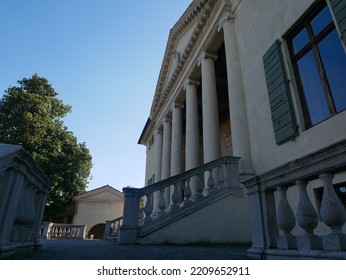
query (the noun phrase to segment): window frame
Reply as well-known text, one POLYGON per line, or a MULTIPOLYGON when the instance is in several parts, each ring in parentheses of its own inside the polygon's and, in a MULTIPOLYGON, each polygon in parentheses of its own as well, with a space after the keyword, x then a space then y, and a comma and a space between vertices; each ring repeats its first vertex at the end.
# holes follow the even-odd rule
POLYGON ((318 48, 318 44, 332 32, 336 27, 332 13, 326 1, 319 1, 312 5, 302 16, 286 33, 283 37, 285 41, 288 51, 290 63, 293 71, 293 75, 298 94, 298 96, 300 103, 300 108, 304 121, 305 126, 304 129, 306 130, 323 122, 338 114, 332 95, 326 74, 318 48), (299 68, 298 63, 300 59, 310 51, 312 51, 319 74, 330 115, 331 116, 317 123, 312 124, 309 111, 310 110, 306 100, 299 68), (333 19, 317 36, 314 36, 311 24, 312 20, 326 7, 327 7, 333 19), (301 49, 295 54, 294 51, 293 40, 305 27, 306 29, 310 40, 308 44, 301 49))

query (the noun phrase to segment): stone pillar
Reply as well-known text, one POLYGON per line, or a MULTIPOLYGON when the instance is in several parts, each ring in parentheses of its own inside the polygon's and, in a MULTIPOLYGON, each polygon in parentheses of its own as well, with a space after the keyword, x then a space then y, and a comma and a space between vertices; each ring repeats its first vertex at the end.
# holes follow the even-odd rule
POLYGON ((20 166, 16 166, 12 168, 14 169, 9 169, 2 174, 3 178, 0 178, 2 184, 3 184, 0 188, 2 195, 0 198, 1 207, 0 208, 0 251, 6 251, 15 247, 9 248, 12 246, 10 241, 12 228, 17 212, 17 207, 20 202, 21 195, 23 187, 25 182, 25 178, 23 174, 20 170, 20 166), (4 185, 3 182, 8 182, 4 185))
MULTIPOLYGON (((155 143, 155 182, 157 182, 161 180, 162 157, 162 151, 163 135, 162 128, 159 128, 157 131, 155 143)), ((153 212, 154 214, 158 212, 159 210, 158 205, 160 197, 160 192, 158 191, 154 193, 153 204, 153 212)))
MULTIPOLYGON (((170 177, 171 161, 171 148, 172 122, 170 118, 166 117, 164 121, 163 137, 162 156, 162 157, 161 180, 166 179, 170 177)), ((165 197, 166 207, 167 207, 170 201, 170 192, 169 188, 166 188, 165 193, 165 197)))
MULTIPOLYGON (((178 175, 183 172, 183 156, 182 151, 183 147, 182 146, 183 142, 182 131, 182 120, 183 122, 182 111, 183 106, 181 103, 175 102, 172 109, 172 129, 171 152, 171 169, 170 176, 178 175)), ((171 186, 171 204, 176 206, 180 199, 180 193, 181 185, 177 184, 176 186, 171 186)))
POLYGON ((221 155, 220 130, 219 132, 219 117, 215 71, 214 61, 217 59, 217 56, 209 53, 203 52, 199 60, 199 65, 201 65, 202 71, 202 109, 203 131, 203 143, 204 159, 204 163, 207 163, 220 157, 221 155))
MULTIPOLYGON (((186 170, 188 170, 200 166, 200 145, 199 118, 198 105, 197 88, 200 82, 188 79, 186 83, 184 88, 186 92, 186 145, 185 158, 186 170)), ((190 186, 192 195, 192 198, 197 198, 195 197, 201 196, 197 190, 198 179, 198 177, 191 178, 190 186)))
POLYGON ((250 142, 249 140, 247 114, 241 69, 239 59, 239 55, 236 36, 234 28, 234 16, 229 12, 225 12, 225 14, 219 25, 219 31, 223 29, 226 58, 227 71, 228 87, 229 100, 230 120, 231 122, 233 155, 241 157, 240 167, 241 171, 251 172, 251 161, 250 142))
POLYGON ((183 172, 182 159, 183 159, 182 154, 182 146, 183 142, 182 133, 182 111, 183 105, 179 103, 174 103, 173 107, 172 122, 172 129, 171 152, 171 171, 170 176, 173 176, 179 174, 183 172))
POLYGON ((137 239, 138 227, 138 218, 140 199, 140 191, 137 189, 127 187, 123 189, 124 197, 123 223, 120 228, 119 237, 119 244, 135 244, 137 239))

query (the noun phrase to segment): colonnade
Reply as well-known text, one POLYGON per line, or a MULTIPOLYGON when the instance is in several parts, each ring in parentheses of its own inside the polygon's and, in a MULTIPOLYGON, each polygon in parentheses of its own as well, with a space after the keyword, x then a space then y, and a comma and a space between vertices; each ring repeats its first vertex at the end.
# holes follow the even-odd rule
MULTIPOLYGON (((185 93, 185 108, 186 112, 185 123, 186 130, 185 137, 185 164, 183 160, 183 104, 174 100, 169 114, 164 117, 155 133, 155 181, 160 181, 221 157, 221 146, 217 89, 215 69, 216 54, 204 51, 199 56, 198 62, 201 72, 201 83, 189 77, 185 80, 183 89, 185 93), (198 86, 202 87, 202 112, 198 112, 198 86), (203 136, 200 142, 199 122, 202 122, 203 136), (203 160, 200 154, 203 150, 203 160)), ((234 19, 229 13, 225 13, 219 24, 219 31, 223 30, 226 58, 229 104, 232 133, 233 154, 242 158, 241 168, 246 169, 250 167, 250 151, 249 146, 247 118, 243 85, 234 26, 234 19)), ((191 181, 192 199, 199 195, 195 189, 196 182, 191 181)), ((154 196, 153 209, 158 209, 159 192, 154 196)), ((170 202, 170 193, 169 189, 165 191, 165 201, 170 202)))

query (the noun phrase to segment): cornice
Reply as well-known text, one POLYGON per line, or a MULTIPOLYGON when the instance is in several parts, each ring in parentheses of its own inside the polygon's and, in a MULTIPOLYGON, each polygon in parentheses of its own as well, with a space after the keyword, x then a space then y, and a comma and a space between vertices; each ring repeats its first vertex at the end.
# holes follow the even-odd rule
POLYGON ((154 98, 150 112, 150 118, 152 121, 148 127, 142 132, 141 143, 144 144, 153 130, 157 121, 158 116, 167 101, 167 98, 170 94, 178 77, 187 61, 205 27, 215 4, 219 0, 194 0, 191 4, 172 29, 171 29, 165 54, 155 92, 154 98), (171 65, 177 41, 186 30, 196 19, 196 25, 184 51, 180 55, 177 65, 170 77, 167 76, 171 65))

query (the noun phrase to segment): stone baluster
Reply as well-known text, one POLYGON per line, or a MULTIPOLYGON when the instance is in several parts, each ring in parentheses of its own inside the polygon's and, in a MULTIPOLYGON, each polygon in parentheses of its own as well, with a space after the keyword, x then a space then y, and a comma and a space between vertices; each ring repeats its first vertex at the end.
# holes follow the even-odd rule
POLYGON ((299 225, 305 232, 305 236, 297 236, 297 245, 299 249, 307 250, 316 249, 322 249, 322 243, 321 239, 317 236, 313 234, 314 229, 318 226, 318 218, 317 213, 310 200, 308 196, 307 190, 307 186, 308 182, 300 180, 295 182, 299 192, 298 204, 296 214, 296 218, 299 225))
POLYGON ((197 180, 195 191, 196 189, 196 199, 199 199, 203 197, 204 183, 203 179, 204 175, 203 173, 196 176, 196 182, 197 180))
POLYGON ((277 211, 277 223, 279 228, 284 232, 284 236, 277 236, 277 243, 279 248, 284 249, 296 248, 296 238, 291 235, 291 230, 292 231, 296 224, 295 216, 289 203, 287 197, 287 187, 282 186, 278 188, 280 196, 279 200, 280 199, 277 211))
POLYGON ((146 195, 146 204, 144 208, 145 217, 144 222, 144 223, 148 222, 152 220, 151 215, 153 211, 152 200, 152 193, 146 195))
POLYGON ((184 189, 184 198, 183 205, 187 205, 191 203, 190 196, 191 198, 192 193, 190 184, 191 178, 190 178, 188 179, 187 179, 185 188, 184 189))
POLYGON ((180 182, 176 182, 174 185, 174 187, 171 199, 172 202, 171 209, 174 210, 179 208, 179 190, 180 182))
POLYGON ((210 169, 209 171, 209 175, 207 183, 208 187, 206 194, 208 194, 214 191, 215 191, 215 185, 216 185, 213 173, 214 169, 210 169))
POLYGON ((334 250, 338 251, 342 250, 346 250, 346 235, 341 232, 341 227, 345 224, 346 218, 346 214, 342 204, 335 191, 333 185, 333 180, 334 174, 324 173, 319 176, 319 177, 323 184, 323 194, 320 211, 321 218, 324 223, 331 228, 331 234, 322 237, 323 242, 323 246, 325 250, 334 250))
POLYGON ((218 169, 219 172, 218 177, 218 188, 224 188, 225 186, 225 167, 223 163, 218 169))
POLYGON ((162 188, 160 191, 160 197, 158 206, 161 211, 158 213, 161 215, 165 213, 164 211, 166 208, 165 193, 165 188, 162 188))

